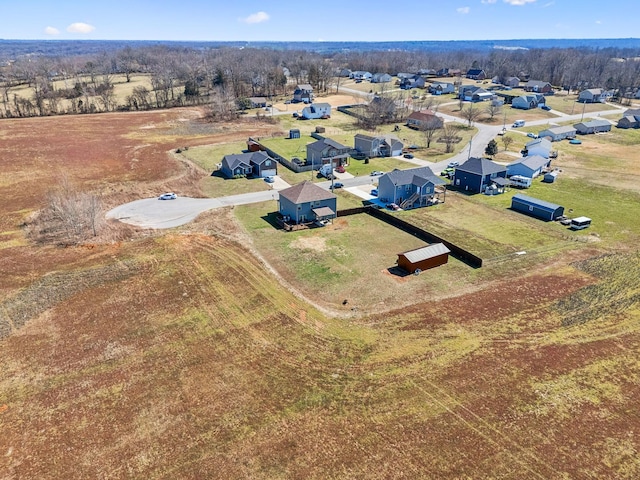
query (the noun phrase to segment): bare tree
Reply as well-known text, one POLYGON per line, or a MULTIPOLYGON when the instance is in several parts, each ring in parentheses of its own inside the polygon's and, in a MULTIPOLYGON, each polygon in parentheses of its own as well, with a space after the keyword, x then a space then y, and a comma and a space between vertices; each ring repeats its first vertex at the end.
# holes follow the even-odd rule
POLYGON ((438 119, 433 119, 433 120, 422 122, 420 126, 420 131, 421 131, 426 144, 426 148, 430 148, 430 145, 434 137, 436 132, 441 128, 438 119))
POLYGON ((491 120, 493 120, 495 116, 501 112, 502 106, 493 102, 490 102, 490 103, 485 110, 486 112, 489 116, 491 120))
POLYGON ((453 151, 453 147, 456 143, 460 141, 460 137, 458 135, 457 128, 451 123, 446 123, 443 128, 443 132, 441 138, 444 143, 446 148, 444 153, 450 153, 453 151))
POLYGON ((502 142, 504 146, 505 151, 508 150, 509 146, 513 143, 514 139, 512 137, 505 135, 503 135, 502 138, 502 142))
POLYGON ((473 104, 469 104, 468 106, 461 111, 462 117, 468 121, 468 125, 471 126, 474 121, 478 118, 480 114, 480 110, 475 108, 473 104))

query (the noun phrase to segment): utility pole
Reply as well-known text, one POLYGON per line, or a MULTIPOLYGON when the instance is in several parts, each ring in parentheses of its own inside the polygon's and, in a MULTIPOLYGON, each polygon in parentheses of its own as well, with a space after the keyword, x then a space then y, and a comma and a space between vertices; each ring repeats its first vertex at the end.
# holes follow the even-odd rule
POLYGON ((583 120, 586 106, 586 102, 584 102, 583 105, 583 109, 581 119, 581 123, 583 120))
POLYGON ((469 159, 471 155, 472 142, 473 136, 470 140, 469 145, 469 149, 467 161, 469 159))

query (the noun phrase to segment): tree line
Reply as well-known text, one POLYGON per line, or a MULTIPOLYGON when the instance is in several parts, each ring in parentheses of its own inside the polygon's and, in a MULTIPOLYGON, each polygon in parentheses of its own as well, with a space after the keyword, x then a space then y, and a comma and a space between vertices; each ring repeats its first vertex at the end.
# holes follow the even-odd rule
POLYGON ((354 51, 326 54, 311 51, 229 47, 201 49, 155 45, 125 48, 93 54, 49 56, 25 55, 0 66, 0 117, 19 117, 150 109, 189 105, 213 105, 217 114, 224 116, 235 114, 243 99, 253 96, 275 97, 288 95, 297 83, 310 83, 320 94, 338 89, 341 79, 336 73, 342 69, 361 70, 394 74, 441 68, 460 69, 463 73, 470 68, 483 68, 490 77, 497 76, 501 81, 511 76, 527 75, 531 79, 548 81, 555 86, 572 90, 600 87, 615 90, 622 95, 640 88, 640 51, 634 49, 552 48, 548 49, 475 51, 354 51), (123 76, 128 82, 141 73, 149 78, 148 85, 136 85, 124 99, 117 97, 114 89, 115 75, 123 76))

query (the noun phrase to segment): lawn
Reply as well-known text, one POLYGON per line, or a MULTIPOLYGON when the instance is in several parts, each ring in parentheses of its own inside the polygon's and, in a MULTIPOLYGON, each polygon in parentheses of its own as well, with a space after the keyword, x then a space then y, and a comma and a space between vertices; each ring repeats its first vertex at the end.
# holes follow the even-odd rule
POLYGON ((577 103, 578 95, 555 94, 550 96, 545 96, 546 104, 553 109, 569 115, 575 115, 583 113, 587 114, 594 112, 612 110, 612 111, 618 109, 614 106, 602 103, 577 103))
MULTIPOLYGON (((419 292, 432 295, 442 294, 439 285, 462 285, 470 268, 453 258, 444 266, 430 271, 429 275, 405 277, 398 276, 389 272, 397 260, 396 253, 424 246, 423 242, 365 214, 337 218, 330 226, 294 232, 285 232, 273 226, 269 214, 272 204, 266 203, 235 207, 236 214, 253 240, 254 244, 281 275, 303 292, 321 303, 338 307, 344 299, 349 299, 349 306, 357 306, 360 311, 375 311, 377 306, 407 304, 419 292)), ((361 203, 352 199, 342 202, 349 193, 339 192, 338 209, 350 208, 361 203)))

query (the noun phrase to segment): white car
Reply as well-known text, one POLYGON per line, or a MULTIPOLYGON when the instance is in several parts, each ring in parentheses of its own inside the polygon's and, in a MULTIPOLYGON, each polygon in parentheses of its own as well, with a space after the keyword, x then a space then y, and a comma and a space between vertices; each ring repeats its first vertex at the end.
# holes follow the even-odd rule
POLYGON ((172 200, 177 199, 177 195, 175 193, 171 192, 167 192, 158 197, 159 200, 172 200))
POLYGON ((454 161, 447 163, 447 168, 453 168, 459 166, 459 162, 455 161, 454 161))

